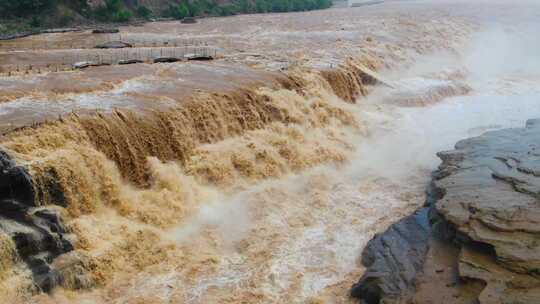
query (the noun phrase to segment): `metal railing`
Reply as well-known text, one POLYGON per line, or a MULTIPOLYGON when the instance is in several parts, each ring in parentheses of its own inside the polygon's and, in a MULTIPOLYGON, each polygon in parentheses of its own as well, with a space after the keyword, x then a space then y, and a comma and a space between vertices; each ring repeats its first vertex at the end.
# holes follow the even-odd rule
POLYGON ((98 45, 114 41, 120 41, 131 44, 134 47, 176 47, 199 46, 208 46, 207 42, 201 39, 173 37, 168 36, 162 37, 158 35, 126 34, 95 34, 81 37, 73 37, 73 39, 65 40, 22 40, 18 39, 16 40, 0 41, 0 51, 9 52, 31 50, 48 50, 71 49, 90 49, 94 48, 98 45))
POLYGON ((38 74, 52 72, 59 72, 79 69, 74 65, 77 63, 85 62, 91 65, 114 65, 130 61, 138 61, 150 63, 159 58, 174 58, 180 61, 187 60, 193 58, 203 58, 205 57, 214 58, 218 56, 218 52, 216 48, 210 47, 171 47, 165 48, 134 48, 120 49, 88 50, 84 53, 79 51, 74 51, 69 54, 66 54, 54 62, 35 64, 16 64, 0 65, 0 76, 4 77, 33 74, 38 74))

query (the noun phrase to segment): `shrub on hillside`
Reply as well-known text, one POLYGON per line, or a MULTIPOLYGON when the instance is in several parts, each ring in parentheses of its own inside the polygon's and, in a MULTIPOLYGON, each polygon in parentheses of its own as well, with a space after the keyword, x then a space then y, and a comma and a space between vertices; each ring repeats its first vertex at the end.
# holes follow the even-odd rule
POLYGON ((0 0, 0 15, 9 17, 20 16, 28 16, 38 14, 47 9, 52 8, 56 5, 56 0, 0 0))
POLYGON ((58 25, 62 27, 67 26, 75 20, 75 15, 74 11, 70 9, 63 6, 62 6, 58 8, 57 13, 57 17, 56 17, 58 25))
POLYGON ((90 8, 87 0, 64 0, 63 3, 66 6, 70 8, 76 12, 80 13, 84 15, 88 12, 90 8))
POLYGON ((112 20, 112 21, 117 22, 126 22, 130 20, 132 16, 132 14, 130 11, 123 9, 121 9, 113 15, 112 20))
POLYGON ((186 17, 190 16, 189 7, 184 3, 181 4, 176 6, 170 6, 168 11, 167 14, 170 17, 177 19, 182 19, 186 17))
POLYGON ((252 5, 252 2, 248 0, 238 0, 237 3, 238 9, 239 9, 241 13, 249 13, 254 12, 254 9, 252 5))
POLYGON ((35 28, 37 28, 41 27, 41 21, 37 16, 33 16, 30 21, 29 23, 30 27, 35 28))
POLYGON ((271 7, 267 0, 255 0, 255 12, 260 13, 265 13, 269 11, 271 7))
POLYGON ((152 11, 145 6, 138 6, 136 10, 138 16, 147 20, 151 18, 152 14, 152 11))
POLYGON ((183 19, 186 17, 193 17, 207 15, 212 11, 218 9, 216 8, 217 4, 215 2, 202 0, 198 0, 196 1, 185 1, 177 5, 170 6, 167 15, 170 17, 177 19, 183 19))
POLYGON ((226 16, 245 13, 287 12, 292 11, 302 11, 329 8, 332 4, 332 0, 235 0, 231 3, 219 6, 215 0, 193 0, 182 2, 179 6, 174 6, 175 13, 169 16, 179 19, 189 16, 213 15, 214 16, 226 16))
MULTIPOLYGON (((106 22, 126 22, 132 18, 132 12, 125 7, 126 0, 105 0, 102 5, 93 10, 88 6, 88 0, 0 0, 0 18, 19 17, 24 17, 26 26, 38 24, 37 20, 26 19, 35 16, 40 20, 44 20, 43 24, 48 24, 50 20, 49 16, 54 16, 53 22, 60 26, 65 26, 71 23, 80 15, 106 22), (54 8, 54 14, 50 14, 54 8)), ((326 8, 331 6, 333 0, 232 0, 224 4, 217 0, 175 0, 171 6, 165 10, 164 15, 178 19, 183 19, 187 17, 208 16, 226 16, 244 13, 256 13, 301 11, 326 8)), ((133 12, 138 16, 145 19, 151 19, 152 11, 144 6, 137 6, 133 12)))
POLYGON ((130 20, 132 16, 131 12, 123 8, 122 0, 105 0, 105 5, 99 6, 94 10, 94 14, 95 18, 102 21, 125 22, 130 20))

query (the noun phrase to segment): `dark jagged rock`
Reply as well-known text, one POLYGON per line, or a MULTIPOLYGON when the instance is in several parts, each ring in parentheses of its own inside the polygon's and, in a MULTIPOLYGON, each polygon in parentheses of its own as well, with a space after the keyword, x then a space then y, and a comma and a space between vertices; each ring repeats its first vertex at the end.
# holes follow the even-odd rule
POLYGON ((153 63, 172 63, 176 62, 181 61, 181 59, 174 57, 161 57, 154 59, 153 63))
POLYGON ((101 28, 99 29, 95 29, 91 32, 94 34, 102 34, 115 33, 119 33, 119 29, 115 28, 101 28))
POLYGON ((30 207, 35 207, 34 197, 35 197, 34 189, 32 185, 32 180, 25 168, 16 166, 12 159, 3 151, 0 151, 0 200, 5 201, 10 201, 10 204, 15 205, 20 205, 19 208, 23 208, 23 206, 30 207))
POLYGON ((409 242, 409 233, 396 237, 396 230, 418 213, 395 224, 384 233, 375 237, 365 249, 363 263, 368 267, 365 274, 352 290, 353 295, 364 299, 369 303, 540 303, 540 120, 528 120, 525 128, 499 130, 458 142, 454 150, 439 153, 442 163, 433 176, 433 181, 428 192, 429 215, 431 230, 428 236, 409 242), (420 260, 416 254, 395 255, 393 248, 409 251, 414 246, 420 252, 427 248, 426 254, 420 260), (381 247, 382 239, 393 237, 405 241, 405 245, 381 247), (421 263, 420 268, 401 265, 417 265, 421 263), (403 275, 403 269, 409 270, 403 275))
POLYGON ((0 230, 11 238, 15 245, 17 253, 32 271, 35 284, 43 291, 49 291, 62 281, 62 277, 56 269, 51 265, 58 256, 73 250, 71 242, 66 239, 68 234, 55 207, 39 206, 31 177, 25 168, 17 165, 5 152, 0 151, 0 230))
POLYGON ((428 249, 428 241, 430 229, 427 219, 428 208, 423 208, 414 214, 405 218, 394 224, 385 232, 377 235, 367 244, 362 256, 362 263, 367 269, 360 281, 352 287, 351 296, 364 300, 367 304, 378 304, 384 298, 386 303, 398 302, 401 296, 415 291, 415 279, 423 264, 425 255, 428 249))
POLYGON ((95 48, 102 49, 114 49, 125 48, 129 48, 134 47, 129 43, 128 43, 121 41, 109 41, 95 46, 95 48))
POLYGON ((117 63, 120 65, 127 65, 131 64, 144 63, 144 61, 136 59, 128 59, 126 60, 121 60, 117 63))
POLYGON ((214 57, 210 55, 188 55, 184 56, 184 58, 190 61, 210 61, 214 59, 214 57))
POLYGON ((83 61, 79 62, 74 63, 72 67, 75 69, 85 69, 91 67, 103 66, 107 66, 111 65, 110 63, 102 62, 83 61))

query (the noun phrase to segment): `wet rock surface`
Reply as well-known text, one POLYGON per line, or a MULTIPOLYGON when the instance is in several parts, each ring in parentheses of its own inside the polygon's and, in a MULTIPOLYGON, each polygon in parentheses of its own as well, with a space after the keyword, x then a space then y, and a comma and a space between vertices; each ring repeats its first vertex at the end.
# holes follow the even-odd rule
POLYGON ((47 291, 62 283, 64 277, 60 271, 53 266, 55 259, 65 253, 73 250, 67 231, 63 224, 58 211, 54 206, 41 206, 36 199, 32 178, 24 167, 19 166, 4 152, 0 150, 0 230, 11 238, 15 244, 17 253, 28 266, 32 272, 35 284, 40 290, 47 291))
POLYGON ((126 65, 133 64, 144 63, 144 61, 136 59, 128 59, 126 60, 121 60, 117 63, 120 65, 126 65))
POLYGON ((73 68, 76 69, 84 69, 90 67, 100 66, 111 65, 107 63, 101 63, 89 61, 80 61, 82 62, 77 62, 73 64, 73 68))
POLYGON ((443 162, 435 173, 428 195, 429 213, 416 213, 391 226, 387 231, 375 237, 365 249, 362 261, 367 268, 364 275, 352 290, 352 295, 369 303, 441 303, 540 303, 540 203, 538 199, 540 191, 540 120, 528 120, 525 128, 508 129, 489 132, 481 136, 457 142, 455 150, 438 153, 443 162), (430 220, 431 230, 425 230, 405 223, 417 220, 419 214, 430 220), (398 249, 406 252, 395 253, 398 249))
POLYGON ((154 63, 171 63, 181 61, 181 59, 180 58, 172 57, 160 57, 153 60, 154 63))
POLYGON ((441 175, 435 183, 437 188, 443 189, 446 195, 435 204, 436 210, 447 223, 456 230, 455 238, 463 241, 458 267, 461 276, 482 281, 487 285, 478 297, 481 303, 540 303, 540 203, 538 199, 540 191, 540 177, 538 170, 540 163, 540 120, 529 120, 524 129, 509 129, 487 133, 482 136, 465 140, 456 144, 456 150, 438 154, 443 161, 440 169, 441 175))
POLYGON ((385 232, 374 237, 367 245, 362 256, 362 262, 367 269, 360 281, 354 285, 351 291, 351 296, 365 300, 367 304, 379 303, 383 298, 396 300, 406 293, 414 292, 415 277, 422 268, 424 257, 428 249, 428 240, 430 228, 427 219, 427 208, 423 208, 412 215, 405 218, 393 225, 385 232))

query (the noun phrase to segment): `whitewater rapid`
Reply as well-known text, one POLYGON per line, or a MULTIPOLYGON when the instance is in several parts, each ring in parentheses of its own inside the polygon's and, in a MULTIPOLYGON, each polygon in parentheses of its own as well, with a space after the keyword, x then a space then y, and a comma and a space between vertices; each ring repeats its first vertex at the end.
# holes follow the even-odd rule
MULTIPOLYGON (((5 144, 38 176, 47 179, 49 171, 58 174, 68 197, 69 226, 79 237, 76 254, 88 254, 87 270, 96 282, 95 286, 80 290, 58 288, 50 294, 24 294, 37 303, 354 303, 348 296, 350 286, 363 274, 359 259, 363 248, 374 235, 424 204, 426 186, 439 162, 436 152, 453 148, 456 141, 492 130, 523 125, 526 119, 540 117, 540 51, 535 32, 521 32, 515 29, 498 29, 473 36, 469 45, 449 53, 423 54, 404 64, 404 70, 378 71, 388 85, 378 87, 352 104, 339 99, 328 81, 316 73, 301 71, 295 76, 306 86, 300 95, 291 85, 241 94, 205 96, 185 112, 165 113, 156 120, 139 119, 119 111, 113 115, 84 120, 77 117, 13 135, 5 144), (155 151, 164 153, 155 157, 146 157, 155 151), (160 138, 147 145, 146 139, 160 138), (162 131, 171 132, 172 141, 162 131), (182 162, 172 156, 183 155, 182 162)), ((154 98, 158 93, 145 91, 149 78, 114 86, 110 93, 83 93, 79 96, 66 95, 56 106, 34 105, 28 100, 0 107, 0 114, 33 106, 38 112, 63 110, 71 102, 83 108, 101 105, 110 109, 126 100, 122 93, 140 90, 154 98)), ((167 67, 155 75, 163 92, 184 80, 167 67)), ((418 45, 422 26, 407 42, 418 45)), ((320 35, 333 40, 323 45, 333 45, 334 32, 322 31, 320 35)), ((436 33, 432 32, 423 38, 434 39, 436 33)), ((440 21, 433 17, 432 23, 438 25, 440 21)))
MULTIPOLYGON (((353 135, 354 148, 345 164, 320 166, 300 174, 292 174, 279 179, 264 181, 234 194, 213 194, 211 199, 202 204, 192 216, 180 225, 167 231, 165 240, 178 244, 184 255, 191 256, 182 264, 172 268, 166 264, 157 264, 140 273, 117 279, 107 290, 76 294, 79 302, 108 301, 112 303, 130 303, 138 299, 150 303, 343 303, 353 303, 348 297, 348 287, 361 276, 363 269, 359 262, 362 249, 372 236, 425 203, 424 189, 438 163, 436 152, 451 149, 458 140, 502 128, 523 126, 525 119, 540 117, 540 74, 535 70, 479 75, 474 73, 474 66, 463 65, 465 53, 443 65, 418 70, 414 67, 399 75, 388 75, 388 80, 395 84, 394 88, 380 87, 369 98, 347 108, 364 124, 364 133, 353 135), (422 102, 405 105, 387 96, 400 96, 404 93, 422 102), (447 87, 450 97, 430 96, 431 89, 447 87), (464 83, 469 87, 465 92, 451 89, 464 83), (423 102, 434 97, 434 102, 423 102)), ((55 302, 69 301, 70 297, 58 291, 54 296, 55 302)))
POLYGON ((260 264, 250 264, 249 258, 232 252, 232 262, 221 270, 220 275, 199 281, 196 285, 197 293, 189 298, 192 303, 204 303, 214 298, 207 296, 222 288, 232 294, 261 293, 261 302, 318 303, 345 303, 351 301, 347 296, 347 289, 363 270, 359 262, 360 251, 374 234, 424 203, 424 190, 430 179, 430 175, 440 162, 436 156, 437 152, 451 149, 457 141, 493 130, 512 127, 521 127, 527 119, 540 117, 540 71, 534 66, 517 68, 522 60, 533 59, 537 56, 530 52, 528 57, 514 57, 515 64, 509 62, 492 73, 477 73, 488 63, 476 57, 478 45, 474 45, 454 59, 437 58, 446 64, 420 68, 414 67, 400 77, 388 76, 396 85, 392 88, 381 88, 366 100, 359 102, 354 110, 359 120, 366 123, 367 135, 359 136, 355 141, 355 152, 346 165, 339 167, 320 167, 302 175, 266 183, 236 197, 235 207, 254 214, 264 213, 246 220, 234 212, 217 221, 212 216, 208 223, 233 226, 237 219, 248 225, 244 241, 263 242, 269 235, 256 233, 257 229, 272 230, 283 240, 274 249, 271 242, 265 244, 272 248, 266 256, 267 268, 260 264), (387 97, 406 93, 421 101, 418 105, 402 104, 387 97), (444 92, 450 92, 444 99, 429 92, 445 87, 444 92), (470 88, 465 91, 452 89, 464 83, 470 88), (423 103, 428 98, 435 98, 433 103, 423 103), (270 195, 261 201, 256 198, 262 195, 270 195))

